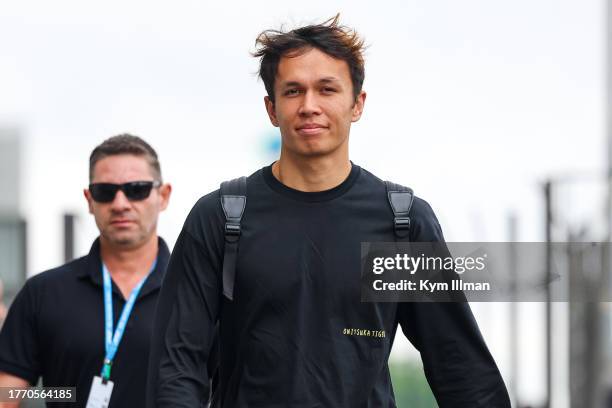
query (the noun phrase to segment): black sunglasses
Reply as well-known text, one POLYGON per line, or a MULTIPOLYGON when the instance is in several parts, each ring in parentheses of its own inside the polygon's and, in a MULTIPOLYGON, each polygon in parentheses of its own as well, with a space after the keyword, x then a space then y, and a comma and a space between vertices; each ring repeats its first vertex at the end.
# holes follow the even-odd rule
POLYGON ((94 201, 101 203, 108 203, 113 201, 118 190, 121 190, 130 201, 139 201, 148 198, 152 189, 161 186, 161 182, 156 180, 157 181, 135 181, 122 184, 104 183, 93 183, 89 185, 89 190, 94 201))

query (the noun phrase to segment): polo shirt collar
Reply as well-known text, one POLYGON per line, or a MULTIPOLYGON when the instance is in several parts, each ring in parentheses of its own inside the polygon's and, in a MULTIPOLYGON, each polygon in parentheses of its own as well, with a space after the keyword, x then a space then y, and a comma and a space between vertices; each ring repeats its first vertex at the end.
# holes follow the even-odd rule
MULTIPOLYGON (((170 254, 168 247, 164 240, 158 236, 158 250, 156 266, 147 279, 138 296, 140 298, 160 288, 164 277, 170 254)), ((102 288, 102 263, 100 253, 99 236, 93 243, 89 253, 85 258, 85 266, 76 274, 80 278, 85 278, 89 277, 92 282, 102 288)), ((121 295, 120 291, 113 282, 112 288, 114 293, 121 295)))

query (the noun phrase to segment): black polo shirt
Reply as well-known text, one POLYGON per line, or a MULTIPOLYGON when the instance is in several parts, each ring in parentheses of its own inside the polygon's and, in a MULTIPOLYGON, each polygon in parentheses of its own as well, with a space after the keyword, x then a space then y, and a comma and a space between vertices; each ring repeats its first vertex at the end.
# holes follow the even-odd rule
MULTIPOLYGON (((50 406, 85 407, 93 377, 100 374, 105 354, 103 286, 99 239, 93 243, 88 255, 30 278, 14 300, 0 334, 0 370, 22 378, 34 385, 41 376, 44 386, 76 386, 77 403, 55 403, 50 406)), ((111 379, 114 383, 110 408, 143 406, 150 340, 157 297, 169 257, 169 250, 163 239, 159 238, 158 262, 142 288, 132 311, 112 366, 111 379)), ((115 328, 126 300, 113 281, 113 315, 115 328)))

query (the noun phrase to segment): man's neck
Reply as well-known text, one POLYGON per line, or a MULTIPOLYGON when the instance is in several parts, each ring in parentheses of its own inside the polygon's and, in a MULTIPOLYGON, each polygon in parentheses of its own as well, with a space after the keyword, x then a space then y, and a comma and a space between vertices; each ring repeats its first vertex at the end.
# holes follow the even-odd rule
POLYGON ((101 237, 100 242, 100 252, 102 260, 106 266, 113 280, 119 287, 121 291, 126 298, 139 281, 147 275, 157 256, 158 250, 158 239, 156 234, 153 234, 151 238, 141 246, 130 248, 123 248, 115 246, 109 243, 101 237))
POLYGON ((341 184, 349 175, 352 167, 347 154, 342 157, 324 157, 310 158, 307 160, 293 160, 290 154, 285 154, 281 153, 281 157, 272 165, 272 172, 276 179, 286 186, 304 192, 315 192, 329 190, 341 184))

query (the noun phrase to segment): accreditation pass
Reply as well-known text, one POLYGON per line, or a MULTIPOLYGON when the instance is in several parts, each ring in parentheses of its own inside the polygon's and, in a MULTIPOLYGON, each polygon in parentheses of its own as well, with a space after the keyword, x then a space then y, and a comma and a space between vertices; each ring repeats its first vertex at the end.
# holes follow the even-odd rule
POLYGON ((113 387, 113 382, 109 380, 103 383, 101 376, 94 376, 87 403, 85 408, 107 408, 109 404, 113 387))

